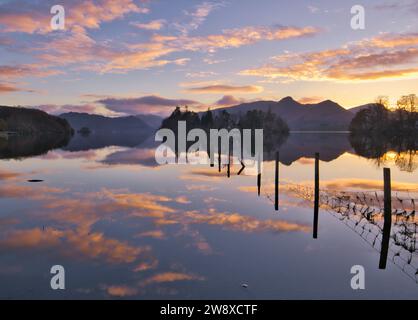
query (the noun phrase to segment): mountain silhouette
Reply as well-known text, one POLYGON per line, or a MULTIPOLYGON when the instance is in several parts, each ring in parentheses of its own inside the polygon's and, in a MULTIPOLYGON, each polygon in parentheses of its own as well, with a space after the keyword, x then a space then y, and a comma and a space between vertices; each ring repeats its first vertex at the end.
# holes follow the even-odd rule
POLYGON ((94 133, 108 133, 106 134, 132 132, 141 133, 148 132, 153 130, 151 126, 150 126, 138 117, 134 116, 121 117, 113 118, 103 116, 84 113, 79 113, 71 112, 69 113, 65 113, 60 115, 60 117, 67 120, 75 131, 79 131, 83 128, 88 128, 94 133))
POLYGON ((140 119, 146 123, 149 126, 154 129, 158 129, 161 125, 163 120, 163 117, 151 114, 139 114, 135 116, 140 119))
POLYGON ((261 101, 246 103, 231 107, 213 110, 216 113, 225 110, 232 114, 243 114, 251 110, 259 110, 266 111, 270 110, 285 120, 292 131, 347 131, 351 121, 355 114, 344 108, 335 102, 328 100, 315 104, 302 104, 296 101, 291 97, 286 97, 279 101, 261 101))

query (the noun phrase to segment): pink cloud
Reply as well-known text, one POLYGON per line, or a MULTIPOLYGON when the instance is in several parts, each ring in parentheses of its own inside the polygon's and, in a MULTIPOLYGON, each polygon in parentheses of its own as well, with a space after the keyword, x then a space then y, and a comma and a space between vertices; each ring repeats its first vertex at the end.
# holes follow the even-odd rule
POLYGON ((221 98, 221 99, 216 102, 216 105, 221 106, 230 106, 237 105, 244 102, 242 99, 238 99, 231 95, 226 95, 221 98))
POLYGON ((129 114, 150 113, 166 113, 171 112, 174 107, 180 105, 186 105, 193 106, 200 105, 200 103, 196 101, 185 99, 169 99, 158 96, 152 95, 136 98, 126 98, 122 99, 114 98, 109 98, 97 101, 97 102, 102 104, 108 109, 117 112, 129 114))
POLYGON ((93 104, 77 105, 60 105, 48 104, 46 105, 40 105, 35 107, 48 113, 56 114, 60 114, 70 112, 91 113, 97 113, 99 107, 93 104))
POLYGON ((346 81, 373 80, 389 78, 399 78, 418 77, 418 69, 416 65, 418 61, 418 33, 392 35, 384 34, 374 38, 348 44, 342 48, 308 53, 292 53, 273 57, 272 62, 259 67, 240 71, 241 75, 253 76, 269 78, 280 78, 294 80, 309 80, 313 81, 334 80, 346 81))
POLYGON ((225 93, 242 93, 246 94, 253 93, 259 93, 263 91, 263 88, 259 86, 254 86, 250 85, 244 86, 222 85, 210 85, 208 86, 189 88, 185 90, 186 92, 198 94, 202 94, 225 93))
MULTIPOLYGON (((139 13, 147 13, 149 10, 144 7, 136 5, 133 0, 120 0, 116 2, 112 0, 74 0, 65 4, 66 14, 66 28, 70 29, 76 26, 83 28, 99 28, 102 23, 112 21, 123 17, 127 14, 132 12, 139 13)), ((50 25, 51 16, 50 8, 57 3, 50 1, 42 1, 42 4, 34 3, 30 1, 16 0, 0 4, 0 23, 2 32, 44 33, 52 32, 50 25)))
POLYGON ((166 21, 162 19, 158 20, 154 20, 147 23, 132 22, 131 25, 132 25, 140 29, 151 31, 157 31, 162 29, 166 23, 166 21))

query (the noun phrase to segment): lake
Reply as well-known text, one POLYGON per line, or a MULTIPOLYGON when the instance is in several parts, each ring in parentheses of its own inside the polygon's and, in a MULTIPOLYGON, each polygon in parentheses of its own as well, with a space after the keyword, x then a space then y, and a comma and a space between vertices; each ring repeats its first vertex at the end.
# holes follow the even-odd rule
POLYGON ((219 171, 217 166, 176 165, 158 166, 154 158, 154 136, 125 138, 113 137, 76 137, 65 147, 37 152, 30 149, 33 143, 2 141, 0 168, 0 299, 107 299, 118 298, 143 299, 418 299, 418 252, 415 247, 417 221, 413 213, 418 202, 418 156, 415 150, 386 150, 376 158, 368 157, 350 139, 348 133, 293 133, 280 147, 280 162, 279 211, 274 208, 275 151, 265 156, 258 196, 257 171, 245 170, 238 176, 241 166, 232 166, 229 179, 225 166, 219 171), (392 177, 393 213, 386 269, 380 269, 383 220, 381 212, 375 210, 368 216, 372 207, 381 204, 383 186, 383 167, 390 168, 392 177), (314 208, 312 198, 314 179, 314 155, 319 152, 321 200, 317 239, 313 238, 314 208), (59 264, 65 268, 66 290, 56 292, 50 288, 50 268, 59 264), (353 276, 349 270, 358 264, 365 269, 365 290, 353 290, 350 284, 353 276), (342 195, 357 197, 356 208, 350 211, 324 201, 324 196, 342 200, 342 195))

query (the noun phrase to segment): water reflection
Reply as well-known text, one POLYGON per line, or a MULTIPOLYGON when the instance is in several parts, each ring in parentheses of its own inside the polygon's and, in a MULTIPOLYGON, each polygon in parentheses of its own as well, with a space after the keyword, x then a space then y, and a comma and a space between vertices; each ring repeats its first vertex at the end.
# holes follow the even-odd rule
POLYGON ((377 166, 382 167, 389 161, 394 161, 397 166, 403 171, 412 172, 418 167, 418 159, 415 157, 418 150, 418 136, 407 136, 395 137, 391 139, 383 138, 384 137, 375 138, 371 136, 366 136, 350 135, 350 142, 357 154, 368 159, 373 159, 377 166))
MULTIPOLYGON (((309 163, 314 153, 319 152, 321 161, 331 162, 348 152, 373 160, 376 165, 380 167, 390 162, 394 162, 402 171, 412 172, 416 170, 418 166, 417 149, 417 137, 400 138, 393 141, 374 140, 364 136, 360 137, 351 135, 347 133, 293 133, 288 137, 281 137, 275 140, 269 139, 268 148, 264 149, 264 160, 271 161, 275 159, 276 152, 280 151, 280 162, 288 166, 297 161, 309 163)), ((26 136, 20 137, 12 136, 7 139, 0 138, 0 159, 12 159, 42 155, 51 150, 60 148, 75 155, 81 152, 90 152, 112 146, 124 147, 129 149, 118 151, 102 161, 106 164, 142 164, 146 166, 156 166, 154 151, 157 145, 154 139, 154 132, 147 132, 140 135, 124 134, 91 134, 87 136, 77 134, 70 139, 63 139, 52 136, 26 136)))
POLYGON ((0 159, 16 159, 23 158, 45 154, 49 151, 55 149, 61 148, 67 145, 70 139, 69 137, 65 137, 58 135, 25 135, 21 136, 13 135, 6 138, 0 136, 0 159))
MULTIPOLYGON (((43 275, 53 264, 62 263, 74 277, 66 297, 87 298, 246 298, 249 291, 257 298, 334 298, 355 297, 347 281, 351 265, 362 264, 368 269, 368 297, 417 297, 417 286, 389 263, 384 274, 376 274, 383 231, 383 221, 379 212, 369 213, 375 205, 369 197, 355 196, 364 193, 368 195, 382 189, 381 171, 364 158, 352 156, 348 135, 340 134, 331 136, 295 134, 279 147, 281 165, 279 211, 274 211, 275 177, 275 160, 275 153, 266 158, 262 177, 258 178, 257 172, 245 171, 238 176, 240 166, 230 166, 230 179, 227 179, 227 167, 194 166, 155 166, 153 137, 134 142, 136 147, 114 146, 115 140, 110 141, 108 147, 100 148, 97 143, 51 151, 46 154, 21 161, 3 161, 0 173, 0 200, 2 207, 0 218, 0 275, 4 284, 0 290, 0 297, 55 297, 45 287, 43 275), (307 196, 312 189, 314 169, 313 154, 320 151, 321 167, 321 188, 318 241, 312 242, 313 224, 312 199, 307 196), (364 243, 357 241, 357 233, 346 232, 342 223, 335 223, 334 217, 352 226, 374 244, 376 252, 372 254, 364 243), (340 210, 325 202, 325 193, 331 198, 352 196, 349 206, 340 202, 340 210), (36 185, 28 184, 27 179, 41 176, 45 182, 36 185), (242 291, 241 283, 249 283, 250 290, 242 291), (315 289, 329 283, 320 295, 315 289), (357 168, 364 170, 355 176, 357 168), (261 198, 256 197, 259 189, 261 198)), ((403 262, 401 269, 413 276, 416 257, 416 220, 411 216, 415 203, 403 201, 403 197, 418 188, 416 171, 403 172, 394 167, 394 217, 388 249, 388 261, 403 262)), ((396 158, 387 153, 386 164, 396 164, 396 158)), ((374 201, 382 201, 380 193, 374 201)))

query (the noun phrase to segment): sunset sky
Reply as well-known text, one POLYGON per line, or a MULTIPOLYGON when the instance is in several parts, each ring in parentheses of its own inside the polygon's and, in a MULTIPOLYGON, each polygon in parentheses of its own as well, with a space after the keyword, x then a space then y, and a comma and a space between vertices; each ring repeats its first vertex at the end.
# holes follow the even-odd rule
POLYGON ((251 0, 143 0, 92 0, 50 1, 0 0, 0 105, 18 105, 36 107, 55 114, 70 111, 97 113, 113 116, 127 114, 151 113, 168 114, 176 104, 187 104, 196 110, 234 105, 244 101, 265 100, 278 100, 286 96, 292 96, 303 103, 331 99, 348 108, 371 102, 379 95, 389 95, 393 102, 399 96, 418 92, 418 0, 311 1, 251 0), (52 31, 50 8, 56 4, 64 5, 66 12, 65 31, 52 31), (366 10, 366 30, 353 30, 350 25, 352 5, 362 4, 366 10))

